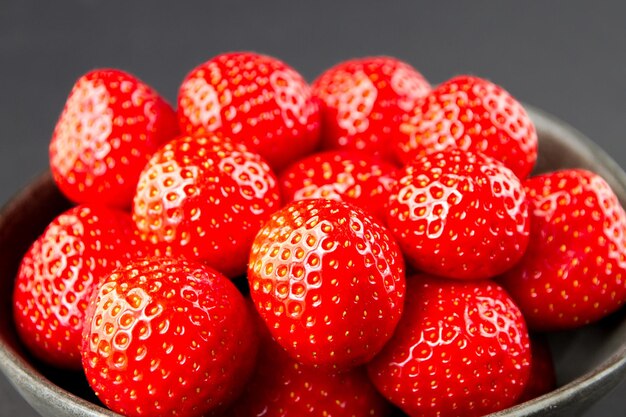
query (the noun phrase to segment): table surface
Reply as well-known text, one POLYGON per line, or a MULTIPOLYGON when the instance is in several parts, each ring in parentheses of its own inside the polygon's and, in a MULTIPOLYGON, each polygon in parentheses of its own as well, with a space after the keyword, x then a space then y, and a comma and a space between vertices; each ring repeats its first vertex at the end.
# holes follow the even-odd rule
MULTIPOLYGON (((33 0, 1 0, 0 5, 0 202, 5 202, 47 166, 47 145, 54 125, 73 82, 83 73, 95 67, 117 67, 134 73, 162 93, 171 102, 175 101, 178 84, 190 69, 218 53, 233 50, 254 50, 276 56, 291 64, 310 80, 330 66, 346 58, 371 55, 392 55, 413 64, 434 84, 461 73, 472 73, 495 81, 521 100, 541 108, 572 124, 611 154, 622 167, 626 168, 626 27, 624 23, 626 3, 561 0, 548 2, 483 1, 461 2, 365 1, 267 2, 240 1, 134 2, 87 0, 40 2, 33 0)), ((0 375, 0 415, 29 417, 37 415, 0 375)), ((587 417, 618 415, 626 404, 626 382, 583 415, 587 417)))

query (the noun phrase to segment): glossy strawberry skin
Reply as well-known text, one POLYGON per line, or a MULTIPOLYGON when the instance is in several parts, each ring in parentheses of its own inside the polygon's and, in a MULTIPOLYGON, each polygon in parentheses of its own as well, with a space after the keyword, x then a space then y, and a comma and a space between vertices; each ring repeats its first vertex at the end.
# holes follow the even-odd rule
POLYGON ((181 136, 170 142, 154 154, 141 176, 133 203, 133 218, 144 240, 154 245, 158 255, 177 256, 200 260, 230 277, 235 277, 245 272, 249 250, 256 233, 272 212, 280 207, 280 194, 275 175, 267 164, 258 154, 248 151, 246 147, 218 134, 209 133, 203 136, 181 136))
POLYGON ((626 300, 626 215, 617 198, 606 182, 596 174, 578 169, 569 169, 537 176, 525 181, 526 192, 530 202, 531 224, 530 238, 532 243, 521 261, 511 270, 504 274, 501 281, 514 298, 524 313, 530 328, 537 330, 554 330, 578 327, 595 321, 618 309, 626 300))
POLYGON ((320 99, 322 118, 322 140, 324 149, 338 149, 363 151, 391 162, 396 162, 391 139, 400 135, 399 127, 401 122, 430 90, 430 85, 419 72, 408 64, 395 58, 382 56, 355 59, 343 62, 327 70, 313 82, 312 89, 314 96, 320 99))
POLYGON ((261 341, 256 368, 241 397, 228 412, 224 413, 223 417, 314 417, 326 415, 336 417, 370 416, 375 417, 389 416, 391 410, 389 405, 376 390, 369 380, 363 366, 337 375, 326 370, 303 365, 291 358, 271 337, 263 322, 259 318, 261 341))
POLYGON ((147 250, 136 234, 131 218, 127 213, 92 205, 81 205, 68 210, 55 218, 30 248, 23 258, 17 275, 13 297, 13 309, 16 328, 22 340, 31 352, 40 359, 59 368, 81 369, 80 349, 82 331, 89 297, 101 278, 121 263, 136 256, 145 255, 147 250))
POLYGON ((523 255, 529 240, 528 204, 523 187, 517 177, 499 162, 485 155, 453 149, 422 157, 409 164, 392 190, 387 210, 386 222, 399 243, 407 259, 416 269, 445 277, 459 279, 481 279, 494 277, 512 267, 523 255))
POLYGON ((520 311, 505 291, 498 285, 490 281, 457 282, 418 275, 408 278, 407 301, 404 314, 392 339, 368 366, 369 376, 380 392, 410 416, 436 415, 441 416, 480 416, 512 406, 523 391, 529 377, 531 358, 528 332, 520 311))
POLYGON ((425 98, 403 122, 401 127, 402 135, 396 138, 396 156, 404 163, 409 163, 414 159, 438 151, 451 148, 482 152, 500 161, 509 168, 521 179, 525 179, 531 172, 536 161, 538 141, 535 127, 522 105, 507 92, 500 87, 486 80, 476 77, 464 75, 453 78, 435 88, 425 98))
POLYGON ((84 331, 82 351, 83 364, 88 381, 98 396, 110 409, 127 416, 156 416, 175 415, 183 417, 199 416, 226 405, 239 394, 254 368, 258 341, 257 333, 242 296, 228 279, 216 271, 199 263, 169 258, 144 258, 120 267, 105 279, 89 308, 89 319, 84 331))
POLYGON ((276 58, 250 52, 234 52, 219 55, 193 69, 186 77, 180 86, 178 100, 178 116, 181 132, 191 135, 217 131, 244 144, 264 157, 274 169, 279 170, 315 149, 319 142, 320 120, 318 103, 312 97, 309 85, 295 70, 276 58))
POLYGON ((275 340, 294 358, 300 362, 336 370, 344 370, 364 363, 371 359, 391 336, 402 312, 405 286, 404 265, 398 246, 385 228, 359 209, 343 202, 318 199, 294 202, 273 214, 256 236, 251 250, 248 273, 252 299, 275 340))
POLYGON ((379 220, 384 219, 384 211, 390 196, 390 191, 396 179, 398 169, 392 164, 382 161, 363 152, 351 151, 327 151, 308 156, 289 167, 280 174, 279 181, 284 203, 303 199, 322 198, 349 202, 359 207, 379 220))
POLYGON ((78 203, 96 203, 124 209, 129 209, 141 170, 153 153, 164 143, 178 134, 178 127, 176 114, 169 104, 150 87, 132 75, 116 69, 98 69, 85 74, 75 83, 55 128, 49 148, 50 165, 54 180, 65 195, 71 200, 78 203))

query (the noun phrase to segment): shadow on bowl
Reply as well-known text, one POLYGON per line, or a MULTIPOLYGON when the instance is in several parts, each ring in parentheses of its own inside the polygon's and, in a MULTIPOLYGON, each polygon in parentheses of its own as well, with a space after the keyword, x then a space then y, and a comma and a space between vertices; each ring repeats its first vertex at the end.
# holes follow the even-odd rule
MULTIPOLYGON (((102 417, 119 415, 104 408, 92 392, 82 374, 56 370, 39 362, 26 352, 19 340, 13 324, 11 298, 14 280, 21 258, 30 244, 56 215, 71 206, 56 189, 48 172, 32 183, 5 206, 0 215, 0 327, 0 368, 26 401, 43 416, 55 417, 70 416, 102 417)), ((573 416, 582 412, 605 395, 626 376, 626 308, 622 309, 598 323, 576 331, 551 334, 549 338, 557 370, 558 389, 541 397, 495 414, 499 417, 528 416, 573 416)), ((540 140, 539 159, 535 172, 543 172, 570 167, 586 168, 599 174, 607 180, 621 200, 626 206, 626 175, 616 163, 592 142, 571 127, 547 114, 528 106, 529 112, 536 125, 540 140)))

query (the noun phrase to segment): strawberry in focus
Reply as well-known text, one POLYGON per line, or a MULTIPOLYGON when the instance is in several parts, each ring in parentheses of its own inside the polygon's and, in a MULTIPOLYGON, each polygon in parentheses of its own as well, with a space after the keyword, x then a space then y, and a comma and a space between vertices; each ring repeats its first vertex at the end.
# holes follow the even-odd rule
POLYGON ((81 205, 68 210, 55 218, 24 255, 16 279, 13 296, 13 310, 16 327, 21 339, 32 353, 40 359, 58 368, 81 369, 80 349, 82 333, 89 297, 101 278, 123 262, 137 256, 146 255, 146 249, 136 233, 131 217, 124 212, 93 205, 81 205))
POLYGON ((219 55, 193 69, 186 77, 180 86, 178 98, 178 117, 182 133, 191 135, 218 132, 244 144, 265 158, 274 169, 279 170, 315 149, 319 143, 320 120, 318 104, 312 97, 309 85, 295 70, 276 58, 250 52, 234 52, 219 55))
POLYGON ((129 209, 140 172, 151 156, 160 146, 178 134, 178 127, 176 114, 169 104, 153 89, 132 75, 116 69, 99 69, 87 73, 77 80, 69 96, 54 131, 49 148, 50 167, 54 179, 61 191, 71 200, 78 203, 95 203, 123 209, 129 209))
POLYGON ((456 77, 436 87, 425 98, 403 122, 400 128, 402 135, 398 136, 395 143, 397 156, 404 164, 409 163, 416 158, 446 149, 457 148, 465 151, 482 152, 500 161, 509 168, 521 179, 525 179, 531 172, 537 159, 538 140, 534 124, 521 104, 502 88, 484 79, 466 75, 456 77))
POLYGON ((293 202, 273 214, 256 236, 250 255, 248 274, 252 299, 275 340, 297 361, 334 370, 344 370, 368 362, 392 335, 402 312, 405 287, 404 263, 399 248, 388 231, 360 209, 345 203, 332 200, 315 199, 293 202))
POLYGON ((481 279, 494 277, 512 267, 522 257, 529 241, 528 203, 525 197, 524 189, 519 180, 509 169, 494 159, 482 154, 453 149, 421 157, 407 166, 392 190, 387 210, 386 222, 399 243, 409 262, 419 270, 448 278, 465 279, 481 279))
POLYGON ((520 311, 505 291, 498 285, 489 281, 459 282, 437 279, 422 274, 407 278, 408 284, 405 311, 393 337, 381 352, 368 365, 368 373, 373 383, 382 394, 410 416, 480 416, 501 410, 515 404, 525 387, 530 374, 531 354, 527 329, 520 311))
POLYGON ((305 199, 323 198, 349 202, 359 207, 381 221, 385 218, 384 211, 390 196, 390 191, 396 179, 398 169, 393 165, 362 152, 352 151, 326 151, 306 157, 284 170, 279 177, 279 181, 284 203, 305 199))
POLYGON ((512 269, 503 275, 501 282, 520 306, 531 329, 544 331, 574 328, 596 321, 614 311, 626 302, 626 215, 616 196, 604 179, 596 174, 581 169, 568 169, 533 177, 525 182, 526 193, 530 202, 531 224, 530 238, 532 242, 521 261, 512 269))
POLYGON ((253 238, 263 223, 280 205, 279 189, 275 175, 265 161, 257 154, 249 151, 244 145, 217 134, 209 133, 203 136, 182 136, 175 139, 155 153, 141 175, 133 205, 133 217, 142 238, 156 247, 156 254, 200 260, 230 277, 235 277, 245 272, 248 255, 253 238))
POLYGON ((326 149, 356 150, 365 152, 391 162, 396 162, 393 147, 393 138, 401 135, 399 128, 402 121, 431 89, 430 85, 418 71, 408 64, 395 58, 382 56, 355 59, 343 62, 325 71, 312 84, 313 95, 320 99, 322 119, 322 146, 326 149))
POLYGON ((107 277, 93 298, 84 332, 82 351, 83 365, 88 381, 98 396, 110 409, 127 416, 166 416, 195 417, 226 406, 239 394, 254 368, 258 339, 253 320, 242 296, 228 279, 214 270, 199 263, 165 258, 144 258, 127 264, 117 269, 107 277))

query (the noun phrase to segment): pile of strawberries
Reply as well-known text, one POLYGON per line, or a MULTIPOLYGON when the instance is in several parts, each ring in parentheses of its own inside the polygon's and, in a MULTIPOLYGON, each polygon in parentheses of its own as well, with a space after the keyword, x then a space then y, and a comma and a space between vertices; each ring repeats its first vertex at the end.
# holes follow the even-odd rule
POLYGON ((55 219, 24 255, 14 287, 14 319, 24 345, 39 359, 57 367, 83 369, 92 388, 105 406, 126 416, 386 416, 398 409, 410 416, 479 416, 503 409, 554 389, 554 372, 542 332, 575 328, 599 320, 626 302, 626 214, 608 184, 596 174, 576 168, 529 177, 537 158, 537 133, 523 106, 499 86, 475 76, 458 76, 433 88, 412 66, 391 57, 355 59, 329 69, 310 85, 293 69, 278 59, 254 53, 230 53, 217 56, 193 69, 180 85, 176 111, 148 85, 122 70, 94 69, 75 82, 50 142, 50 167, 57 186, 76 205, 55 219))

